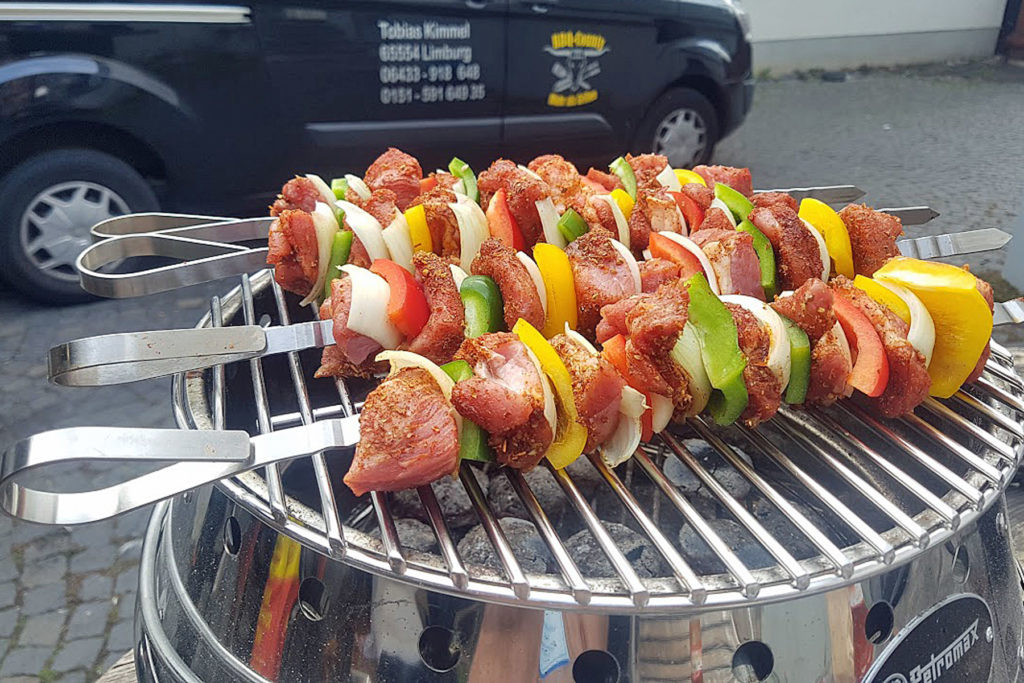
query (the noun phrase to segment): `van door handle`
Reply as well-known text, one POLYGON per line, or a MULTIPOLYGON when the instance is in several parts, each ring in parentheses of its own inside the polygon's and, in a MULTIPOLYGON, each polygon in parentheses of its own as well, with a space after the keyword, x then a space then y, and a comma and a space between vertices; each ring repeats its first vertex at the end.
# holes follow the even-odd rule
POLYGON ((545 5, 539 4, 533 4, 532 7, 533 12, 541 14, 546 14, 550 9, 545 5))
POLYGON ((476 10, 480 10, 486 8, 487 4, 486 0, 465 0, 465 5, 470 9, 476 10))

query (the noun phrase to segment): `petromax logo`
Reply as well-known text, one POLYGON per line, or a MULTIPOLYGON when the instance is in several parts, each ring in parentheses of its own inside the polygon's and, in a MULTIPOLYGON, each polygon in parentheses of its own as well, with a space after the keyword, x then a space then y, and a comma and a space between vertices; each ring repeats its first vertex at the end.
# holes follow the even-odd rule
POLYGON ((952 668, 979 640, 978 630, 979 620, 976 620, 939 654, 931 656, 927 663, 916 665, 909 673, 909 677, 901 673, 895 673, 885 678, 884 683, 933 683, 940 680, 944 674, 952 668))
POLYGON ((598 100, 598 91, 589 81, 602 72, 598 58, 610 51, 603 36, 596 34, 579 31, 562 31, 551 35, 551 44, 544 47, 544 51, 557 58, 552 67, 552 73, 556 79, 547 98, 547 105, 557 107, 573 107, 587 104, 598 100))

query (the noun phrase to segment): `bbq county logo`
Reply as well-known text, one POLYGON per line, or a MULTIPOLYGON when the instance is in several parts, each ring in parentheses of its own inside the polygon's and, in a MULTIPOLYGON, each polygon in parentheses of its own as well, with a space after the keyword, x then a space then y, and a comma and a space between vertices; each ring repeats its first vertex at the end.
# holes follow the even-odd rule
POLYGON ((590 80, 602 72, 598 58, 610 51, 602 35, 577 31, 563 31, 552 34, 550 44, 544 47, 544 51, 556 58, 551 70, 555 80, 547 99, 547 105, 555 107, 575 107, 591 103, 598 99, 598 92, 590 80))

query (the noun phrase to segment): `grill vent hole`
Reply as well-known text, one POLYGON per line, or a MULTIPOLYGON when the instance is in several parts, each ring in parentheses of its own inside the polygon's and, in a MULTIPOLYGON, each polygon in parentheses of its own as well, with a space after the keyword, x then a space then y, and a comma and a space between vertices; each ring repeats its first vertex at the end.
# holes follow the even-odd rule
POLYGON ((967 581, 970 571, 970 560, 967 547, 961 544, 955 551, 952 562, 952 577, 955 582, 959 584, 963 584, 967 581))
POLYGON ((774 657, 769 646, 760 641, 749 641, 742 644, 735 652, 732 659, 732 672, 735 679, 741 683, 758 683, 767 679, 774 669, 774 657))
POLYGON ((241 544, 241 533, 240 524, 234 516, 229 516, 225 522, 224 533, 224 548, 227 553, 232 556, 237 555, 241 544))
POLYGON ((869 610, 866 616, 865 623, 865 636, 868 641, 876 645, 881 643, 888 639, 891 634, 894 624, 894 616, 892 606, 883 600, 874 604, 869 610))
POLYGON ((577 656, 573 664, 572 672, 574 683, 618 683, 620 676, 619 666, 613 654, 603 650, 588 650, 577 656))
POLYGON ((421 634, 418 644, 421 660, 432 671, 443 673, 451 670, 456 666, 461 656, 461 648, 454 632, 444 626, 429 626, 421 634))
POLYGON ((322 582, 317 577, 307 577, 300 584, 298 594, 300 611, 311 621, 318 621, 322 620, 328 608, 329 600, 326 590, 322 582))

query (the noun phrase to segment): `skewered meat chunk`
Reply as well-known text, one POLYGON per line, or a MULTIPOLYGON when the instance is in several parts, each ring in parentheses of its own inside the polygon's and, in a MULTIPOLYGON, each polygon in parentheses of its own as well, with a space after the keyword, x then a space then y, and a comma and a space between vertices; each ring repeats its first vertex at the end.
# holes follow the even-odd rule
POLYGON ((774 416, 781 404, 781 393, 783 388, 767 364, 767 360, 770 348, 770 338, 754 315, 747 310, 735 304, 725 303, 726 308, 730 311, 737 328, 739 346, 747 360, 743 375, 748 395, 748 403, 741 417, 748 426, 753 426, 774 416))
POLYGON ((268 235, 268 248, 267 263, 275 267, 275 280, 286 290, 304 297, 308 294, 318 278, 319 257, 317 238, 311 214, 302 210, 285 209, 271 225, 268 235))
POLYGON ((351 304, 352 284, 348 277, 332 280, 331 297, 324 301, 320 309, 320 319, 332 319, 335 345, 323 347, 321 365, 314 377, 369 377, 383 372, 386 366, 373 360, 382 349, 379 343, 370 338, 347 329, 348 316, 351 304))
POLYGON ((795 211, 782 204, 774 204, 769 206, 756 208, 749 214, 749 219, 771 242, 777 258, 777 266, 780 288, 784 290, 794 290, 810 278, 820 278, 823 272, 823 266, 818 242, 810 233, 795 211))
POLYGON ((837 320, 833 310, 834 295, 824 282, 817 278, 811 278, 795 290, 792 295, 777 299, 772 305, 775 310, 789 318, 808 334, 812 342, 822 338, 833 326, 837 320))
POLYGON ((673 262, 663 258, 652 258, 638 262, 643 293, 654 293, 663 284, 679 278, 680 274, 679 266, 673 262))
MULTIPOLYGON (((990 356, 991 350, 989 345, 986 345, 982 352, 975 367, 965 381, 967 383, 976 381, 981 375, 990 356)), ((990 284, 979 278, 977 280, 977 288, 989 306, 990 310, 994 310, 994 297, 993 290, 990 284)))
POLYGON ((556 207, 560 213, 564 212, 565 208, 586 205, 587 199, 591 193, 590 188, 584 185, 581 177, 575 165, 556 154, 549 154, 537 157, 528 164, 528 168, 539 175, 547 184, 556 207))
POLYGON ((599 186, 602 192, 610 192, 615 189, 624 189, 621 181, 616 175, 599 170, 591 167, 586 174, 586 180, 590 181, 592 187, 596 190, 599 186))
POLYGON ((487 207, 493 194, 500 189, 504 189, 510 211, 522 233, 526 246, 530 248, 539 241, 543 241, 543 230, 539 214, 536 208, 535 202, 549 197, 550 193, 546 183, 517 167, 514 162, 504 159, 498 159, 486 170, 480 173, 478 178, 481 206, 487 207))
POLYGON ((438 364, 444 364, 450 360, 464 339, 464 308, 450 268, 441 258, 431 253, 421 252, 414 255, 413 262, 417 278, 423 288, 431 312, 426 323, 418 335, 407 342, 405 349, 423 356, 438 364))
POLYGON ((323 201, 319 191, 313 181, 303 177, 298 176, 286 182, 276 200, 270 207, 270 216, 278 216, 286 210, 297 210, 312 212, 317 201, 323 201))
POLYGON ((539 329, 543 327, 545 320, 544 310, 535 284, 525 266, 516 256, 514 251, 495 238, 488 238, 482 245, 479 253, 471 265, 472 274, 488 276, 495 281, 501 293, 504 306, 504 316, 507 328, 511 329, 520 317, 539 329))
POLYGON ((409 206, 423 205, 426 222, 430 233, 434 251, 448 262, 459 264, 461 237, 457 218, 449 204, 457 202, 457 197, 454 192, 439 185, 433 189, 414 198, 409 206))
POLYGON ((786 192, 759 192, 753 196, 752 201, 755 207, 765 207, 777 204, 786 206, 798 213, 799 208, 798 201, 786 192))
POLYGON ((412 201, 420 192, 420 182, 423 177, 422 169, 417 159, 395 148, 390 148, 371 164, 367 171, 364 179, 370 190, 387 189, 395 194, 395 202, 398 208, 403 211, 410 206, 412 201))
POLYGON ((749 197, 753 195, 752 179, 749 168, 740 168, 717 165, 699 165, 694 167, 693 171, 700 175, 706 182, 709 188, 713 188, 716 182, 726 185, 749 197))
POLYGON ((851 359, 847 351, 847 346, 838 336, 844 332, 839 328, 834 327, 813 343, 809 382, 806 403, 813 405, 830 405, 840 398, 850 395, 852 388, 847 383, 852 369, 851 359))
POLYGON ((578 312, 578 331, 589 339, 593 339, 596 326, 600 320, 601 308, 636 293, 636 283, 624 258, 612 245, 611 234, 600 228, 595 228, 570 243, 565 250, 572 269, 578 312))
POLYGON ((927 398, 931 383, 923 355, 913 347, 907 339, 908 325, 893 312, 870 297, 867 293, 853 285, 850 280, 840 275, 830 282, 833 290, 847 298, 867 316, 881 339, 889 365, 889 378, 885 390, 879 397, 868 399, 879 413, 887 417, 895 417, 909 413, 927 398))
MULTIPOLYGON (((713 190, 705 186, 698 183, 687 183, 681 187, 681 193, 686 195, 692 199, 699 205, 702 210, 707 211, 715 197, 713 190)), ((690 226, 692 230, 699 226, 690 226)))
POLYGON ((538 372, 524 344, 513 333, 492 333, 465 340, 456 355, 456 359, 466 360, 473 368, 474 376, 456 383, 451 399, 459 413, 488 432, 488 442, 500 463, 519 469, 529 469, 538 463, 551 443, 554 435, 544 413, 544 378, 538 372))
POLYGON ((368 395, 360 416, 360 439, 356 447, 351 466, 343 481, 357 496, 372 491, 394 491, 425 485, 455 471, 458 462, 459 438, 453 409, 436 382, 427 371, 420 368, 405 368, 386 379, 368 395))
POLYGON ((585 452, 589 452, 603 444, 613 433, 618 425, 620 401, 625 382, 610 363, 602 357, 594 355, 563 333, 550 339, 550 343, 564 363, 572 379, 574 401, 581 423, 589 430, 585 452))
POLYGON ((855 273, 870 276, 892 257, 899 255, 899 250, 895 242, 897 237, 903 234, 902 224, 899 218, 875 210, 865 205, 848 205, 840 211, 839 215, 846 227, 849 234, 852 247, 855 273))
POLYGON ((764 291, 760 281, 760 264, 753 246, 753 238, 747 233, 731 229, 723 230, 702 229, 689 236, 705 253, 714 271, 721 294, 744 294, 764 301, 764 291))
POLYGON ((704 219, 698 227, 696 232, 712 231, 736 231, 732 222, 723 210, 717 207, 707 209, 704 219))
POLYGON ((684 230, 678 206, 665 188, 659 187, 655 189, 638 189, 636 201, 628 221, 630 236, 630 247, 634 254, 639 254, 648 247, 651 233, 665 231, 683 234, 684 230))
POLYGON ((636 156, 627 153, 625 159, 632 169, 636 178, 638 191, 641 189, 656 190, 662 187, 656 178, 668 165, 667 156, 655 154, 644 154, 636 156))

